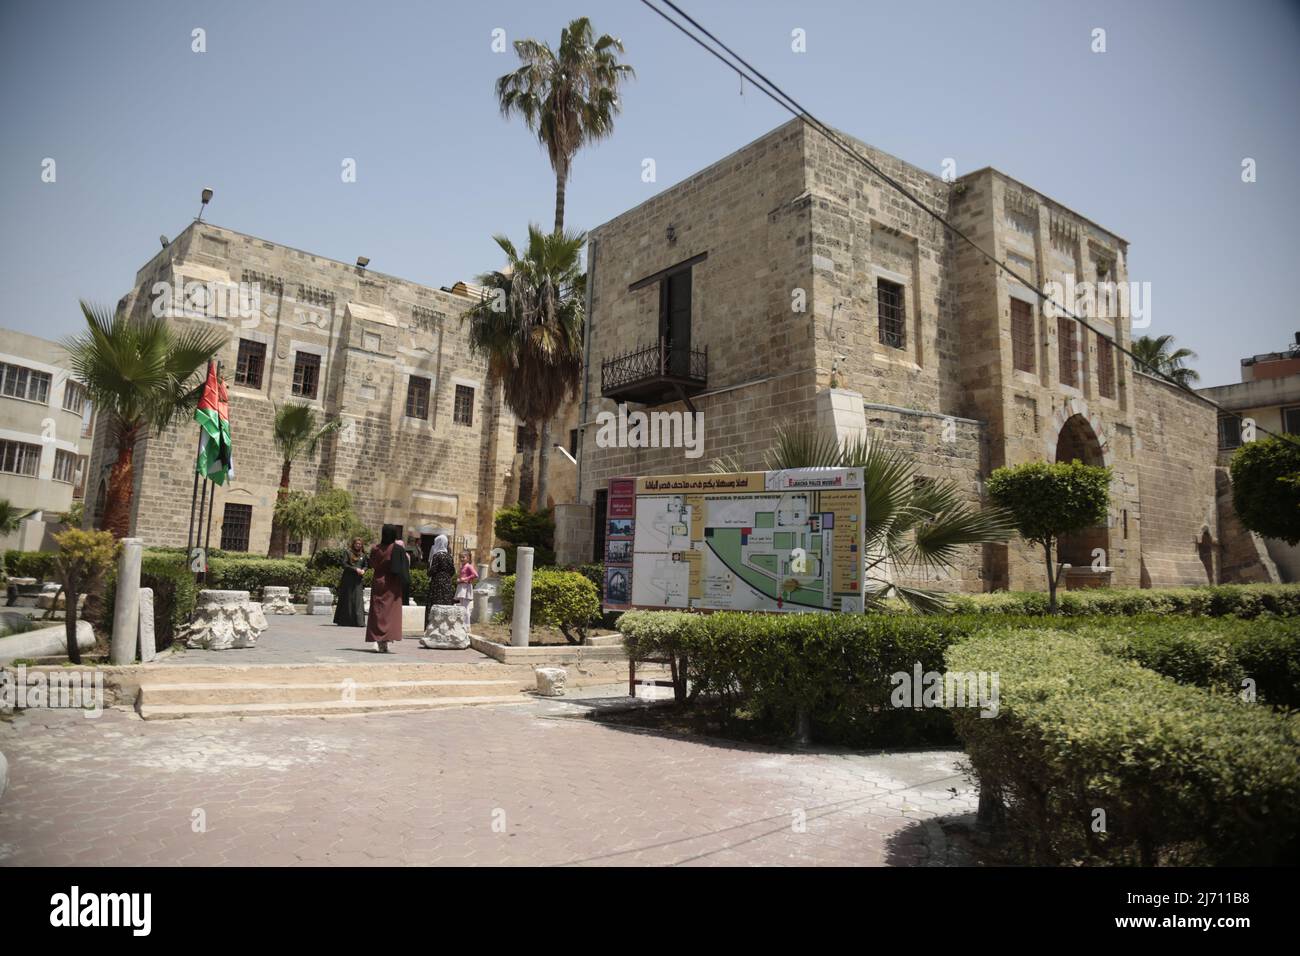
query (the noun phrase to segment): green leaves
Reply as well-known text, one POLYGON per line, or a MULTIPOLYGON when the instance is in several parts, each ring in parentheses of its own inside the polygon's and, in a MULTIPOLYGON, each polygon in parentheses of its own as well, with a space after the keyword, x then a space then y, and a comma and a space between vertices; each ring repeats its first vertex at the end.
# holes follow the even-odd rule
POLYGON ((1059 536, 1105 523, 1108 517, 1111 470, 1107 467, 1085 465, 1079 462, 1058 462, 1032 461, 1021 465, 998 468, 990 475, 986 487, 992 501, 1011 512, 1017 530, 1027 541, 1038 544, 1049 544, 1059 536))
POLYGON ((1266 537, 1280 539, 1293 546, 1300 542, 1300 440, 1290 437, 1276 437, 1270 436, 1247 443, 1237 450, 1230 463, 1234 509, 1246 527, 1266 537))
POLYGON ((313 454, 322 438, 342 427, 342 419, 318 420, 316 410, 308 404, 290 403, 276 408, 273 432, 273 439, 284 463, 290 463, 305 454, 313 454))

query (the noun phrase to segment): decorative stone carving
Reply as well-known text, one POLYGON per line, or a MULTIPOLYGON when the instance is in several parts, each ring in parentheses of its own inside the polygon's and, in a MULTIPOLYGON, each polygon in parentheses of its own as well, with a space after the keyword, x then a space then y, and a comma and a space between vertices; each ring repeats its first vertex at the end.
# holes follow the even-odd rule
POLYGON ((197 598, 194 621, 183 631, 187 647, 212 650, 255 646, 257 640, 268 625, 261 605, 250 601, 248 591, 201 590, 197 598))
POLYGON ((567 680, 567 672, 564 668, 550 667, 540 667, 535 669, 538 695, 546 697, 556 697, 565 695, 565 687, 567 680))
POLYGON ((141 663, 147 663, 155 659, 156 655, 155 623, 153 593, 152 588, 142 587, 139 591, 139 655, 141 663))
POLYGON ((312 587, 307 598, 307 615, 328 615, 332 613, 333 595, 329 587, 312 587))
POLYGON ((296 611, 291 601, 290 588, 283 586, 265 586, 263 590, 263 598, 262 605, 264 613, 283 615, 294 615, 296 611))
POLYGON ((424 635, 419 641, 422 647, 435 649, 464 649, 470 646, 469 632, 464 620, 463 609, 458 605, 432 605, 429 609, 429 616, 424 635))

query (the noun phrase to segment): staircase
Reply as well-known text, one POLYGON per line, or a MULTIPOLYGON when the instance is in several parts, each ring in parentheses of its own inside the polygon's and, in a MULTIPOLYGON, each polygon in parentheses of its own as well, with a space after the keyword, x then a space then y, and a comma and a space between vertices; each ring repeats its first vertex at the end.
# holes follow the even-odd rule
POLYGON ((177 665, 151 667, 140 683, 135 710, 145 719, 349 714, 422 710, 488 704, 519 703, 527 699, 522 695, 536 687, 531 668, 514 668, 491 664, 427 664, 189 666, 177 665))

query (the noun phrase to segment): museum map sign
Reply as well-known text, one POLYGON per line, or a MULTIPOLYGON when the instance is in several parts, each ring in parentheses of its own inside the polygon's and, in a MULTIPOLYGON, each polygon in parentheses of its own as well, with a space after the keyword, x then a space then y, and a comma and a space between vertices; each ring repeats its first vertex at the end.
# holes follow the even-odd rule
POLYGON ((609 483, 606 536, 605 604, 607 611, 627 608, 765 611, 778 612, 862 611, 864 484, 862 468, 817 468, 731 474, 682 475, 614 479, 609 483))

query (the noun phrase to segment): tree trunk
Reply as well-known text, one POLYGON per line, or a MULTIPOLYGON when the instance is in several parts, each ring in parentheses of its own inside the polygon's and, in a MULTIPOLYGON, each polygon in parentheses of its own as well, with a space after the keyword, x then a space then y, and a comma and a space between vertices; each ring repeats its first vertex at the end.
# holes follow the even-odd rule
MULTIPOLYGON (((277 513, 273 513, 273 519, 268 558, 279 559, 284 557, 287 549, 287 531, 283 526, 277 513)), ((287 460, 282 463, 282 472, 276 500, 278 513, 278 506, 287 496, 290 482, 291 466, 291 461, 287 460)))
MULTIPOLYGON (((65 599, 65 631, 68 657, 71 663, 80 665, 81 659, 77 638, 77 599, 74 593, 76 589, 76 582, 72 580, 67 580, 64 587, 65 599)), ((54 603, 57 604, 57 596, 54 603)))
POLYGON ((1052 548, 1050 540, 1044 544, 1049 588, 1049 613, 1053 615, 1057 614, 1057 576, 1054 566, 1052 548))
POLYGON ((538 456, 537 493, 536 499, 538 511, 548 507, 547 497, 549 482, 549 463, 551 455, 551 432, 549 420, 542 425, 538 456))
POLYGON ((522 450, 522 460, 519 479, 519 488, 518 499, 520 506, 527 510, 532 510, 534 474, 534 463, 533 454, 535 430, 531 424, 525 424, 524 429, 524 446, 522 450))
POLYGON ((558 234, 563 232, 567 181, 569 168, 566 160, 556 171, 556 190, 555 213, 554 231, 558 234))
POLYGON ((134 489, 133 459, 134 449, 139 431, 139 425, 128 427, 124 425, 119 435, 117 457, 110 471, 106 505, 101 521, 101 530, 109 530, 117 540, 129 536, 131 528, 131 512, 134 489))

